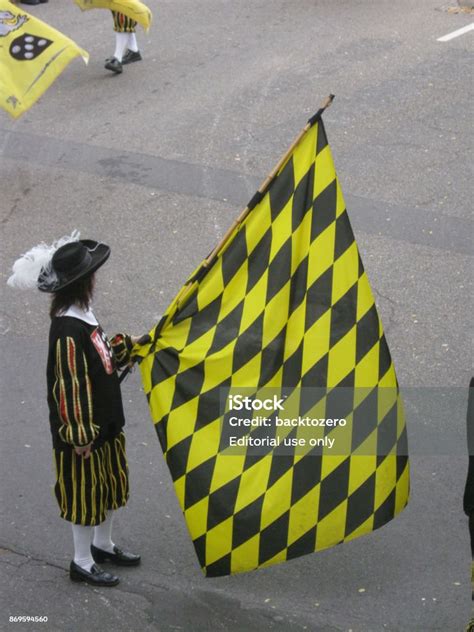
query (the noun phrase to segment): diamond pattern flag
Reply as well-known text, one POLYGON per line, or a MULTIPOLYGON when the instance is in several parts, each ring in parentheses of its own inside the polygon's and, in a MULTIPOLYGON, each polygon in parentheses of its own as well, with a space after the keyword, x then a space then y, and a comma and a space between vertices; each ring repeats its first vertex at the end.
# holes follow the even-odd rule
MULTIPOLYGON (((406 429, 395 371, 373 297, 349 221, 320 112, 313 117, 270 181, 256 194, 221 246, 195 271, 151 333, 151 343, 140 348, 142 378, 155 427, 202 570, 209 577, 252 570, 327 548, 368 533, 387 523, 405 507, 410 493, 406 429), (252 395, 251 402, 269 389, 297 402, 295 412, 324 411, 331 396, 337 408, 344 408, 345 428, 318 428, 319 439, 310 445, 307 429, 248 427, 239 449, 224 441, 229 411, 225 402, 240 389, 252 395), (290 444, 299 437, 304 444, 279 453, 276 441, 290 444), (341 439, 343 447, 333 452, 324 442, 332 437, 341 439), (250 445, 249 438, 266 446, 258 450, 250 445)), ((268 419, 275 422, 278 410, 271 410, 268 419)))
POLYGON ((15 118, 27 111, 50 86, 72 60, 80 55, 87 64, 89 55, 72 40, 47 24, 23 11, 7 0, 0 0, 0 106, 15 118))

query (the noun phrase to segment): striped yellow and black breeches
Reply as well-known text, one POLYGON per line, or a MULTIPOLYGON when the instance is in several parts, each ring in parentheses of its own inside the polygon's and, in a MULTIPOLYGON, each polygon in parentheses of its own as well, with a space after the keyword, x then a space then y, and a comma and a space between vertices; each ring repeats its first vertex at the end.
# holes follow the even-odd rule
POLYGON ((76 454, 73 448, 62 450, 57 449, 53 450, 57 478, 54 490, 62 518, 73 523, 88 526, 97 525, 104 521, 108 510, 113 510, 126 505, 129 495, 128 467, 125 448, 125 435, 121 433, 92 451, 88 459, 76 454))
POLYGON ((123 14, 112 10, 113 19, 114 23, 114 32, 127 33, 135 32, 135 29, 137 22, 123 14))

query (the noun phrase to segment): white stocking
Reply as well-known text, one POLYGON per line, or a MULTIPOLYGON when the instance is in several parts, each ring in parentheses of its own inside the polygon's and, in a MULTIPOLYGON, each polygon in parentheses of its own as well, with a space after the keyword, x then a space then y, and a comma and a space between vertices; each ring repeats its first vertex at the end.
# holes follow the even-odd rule
POLYGON ((91 552, 92 527, 72 524, 73 537, 74 541, 74 562, 79 566, 89 572, 90 572, 91 568, 94 563, 91 552))
POLYGON ((97 548, 109 552, 113 553, 114 549, 114 544, 111 538, 112 527, 113 523, 114 513, 116 513, 112 510, 109 510, 107 514, 106 519, 100 524, 94 527, 93 545, 97 548))
POLYGON ((132 32, 128 34, 128 49, 134 52, 138 52, 138 46, 136 36, 137 35, 133 32, 132 32))
POLYGON ((114 56, 119 62, 121 62, 125 49, 126 49, 129 35, 129 33, 125 33, 115 32, 116 40, 116 45, 115 49, 114 56))

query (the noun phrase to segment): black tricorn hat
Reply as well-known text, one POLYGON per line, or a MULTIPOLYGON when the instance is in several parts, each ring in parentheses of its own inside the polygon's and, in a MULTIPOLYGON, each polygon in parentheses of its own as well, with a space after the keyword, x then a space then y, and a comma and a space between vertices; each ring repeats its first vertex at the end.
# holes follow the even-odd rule
POLYGON ((45 292, 54 293, 70 285, 80 279, 91 274, 104 264, 110 254, 110 247, 103 243, 91 240, 78 240, 66 244, 60 247, 54 254, 49 265, 41 270, 38 278, 37 285, 38 289, 45 292))

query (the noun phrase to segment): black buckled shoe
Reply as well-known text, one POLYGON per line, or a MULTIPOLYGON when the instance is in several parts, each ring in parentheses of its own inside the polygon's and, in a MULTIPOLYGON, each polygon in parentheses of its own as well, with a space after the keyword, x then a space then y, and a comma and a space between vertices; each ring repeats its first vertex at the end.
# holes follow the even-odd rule
POLYGON ((85 582, 97 586, 104 586, 109 587, 116 586, 120 581, 118 577, 107 572, 102 569, 95 564, 91 568, 90 572, 82 568, 73 561, 71 561, 70 568, 70 580, 77 582, 85 582))
POLYGON ((124 65, 142 60, 142 57, 139 51, 131 51, 129 48, 124 56, 123 55, 122 61, 122 65, 124 65))
POLYGON ((113 57, 108 59, 107 59, 105 64, 105 68, 108 69, 117 74, 119 74, 123 72, 122 64, 117 58, 113 57))
POLYGON ((135 554, 123 551, 115 545, 113 553, 99 549, 93 545, 91 545, 91 552, 94 560, 98 563, 110 562, 119 566, 136 566, 140 564, 141 559, 140 555, 135 554))

